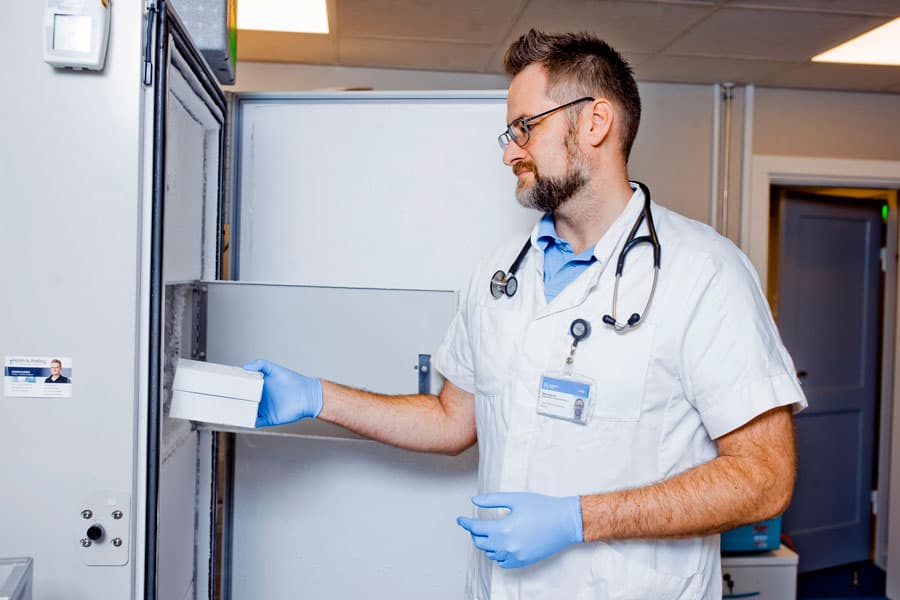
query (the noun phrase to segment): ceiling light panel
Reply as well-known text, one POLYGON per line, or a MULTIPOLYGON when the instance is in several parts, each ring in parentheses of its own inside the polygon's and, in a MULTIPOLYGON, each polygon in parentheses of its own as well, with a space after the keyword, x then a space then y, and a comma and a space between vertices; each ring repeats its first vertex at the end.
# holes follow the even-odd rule
POLYGON ((812 58, 813 62, 844 63, 900 66, 900 18, 896 18, 870 31, 850 40, 812 58))
POLYGON ((329 34, 328 18, 326 6, 326 0, 239 0, 238 5, 238 28, 246 30, 270 31, 329 34))

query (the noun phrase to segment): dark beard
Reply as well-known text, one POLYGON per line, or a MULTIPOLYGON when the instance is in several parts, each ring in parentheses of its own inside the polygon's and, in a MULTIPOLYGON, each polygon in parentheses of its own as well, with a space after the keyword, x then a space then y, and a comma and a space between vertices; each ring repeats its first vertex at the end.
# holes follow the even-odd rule
POLYGON ((577 149, 575 142, 575 128, 572 122, 565 143, 568 165, 565 174, 560 177, 542 177, 535 164, 529 161, 524 161, 514 166, 513 170, 516 175, 523 168, 530 170, 534 177, 534 184, 528 189, 517 188, 516 193, 517 200, 523 207, 536 209, 545 212, 553 212, 583 188, 588 181, 586 161, 577 149))
POLYGON ((543 177, 538 174, 534 166, 530 164, 530 169, 534 175, 534 183, 529 189, 517 190, 516 196, 518 201, 523 207, 536 209, 545 212, 552 212, 574 195, 587 183, 587 178, 582 169, 571 169, 561 177, 543 177))

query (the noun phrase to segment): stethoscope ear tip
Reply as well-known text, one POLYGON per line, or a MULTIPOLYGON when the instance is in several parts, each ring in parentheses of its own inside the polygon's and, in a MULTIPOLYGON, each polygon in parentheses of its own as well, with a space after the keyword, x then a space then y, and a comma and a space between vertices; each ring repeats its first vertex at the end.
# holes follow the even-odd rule
POLYGON ((611 326, 615 326, 616 325, 616 321, 615 320, 612 316, 607 314, 602 317, 602 321, 606 324, 611 326))

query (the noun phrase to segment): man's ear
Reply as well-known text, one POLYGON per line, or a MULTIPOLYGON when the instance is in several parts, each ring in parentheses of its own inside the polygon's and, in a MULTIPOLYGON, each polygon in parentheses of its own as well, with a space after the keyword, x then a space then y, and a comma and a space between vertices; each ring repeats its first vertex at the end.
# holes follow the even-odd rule
POLYGON ((609 101, 604 98, 596 99, 591 105, 590 124, 588 131, 588 140, 591 145, 595 147, 599 146, 607 139, 610 134, 616 114, 613 106, 609 101))

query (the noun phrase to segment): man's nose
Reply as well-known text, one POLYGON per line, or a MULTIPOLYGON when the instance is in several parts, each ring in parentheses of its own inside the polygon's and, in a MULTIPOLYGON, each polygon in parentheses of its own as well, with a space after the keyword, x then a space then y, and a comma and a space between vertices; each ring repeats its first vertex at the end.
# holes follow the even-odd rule
POLYGON ((513 141, 511 141, 506 147, 503 152, 502 158, 505 165, 510 166, 524 159, 526 155, 525 151, 517 144, 513 141))

